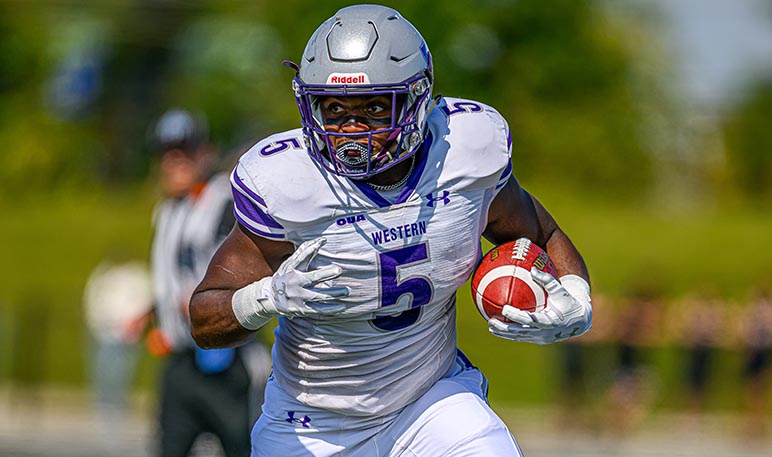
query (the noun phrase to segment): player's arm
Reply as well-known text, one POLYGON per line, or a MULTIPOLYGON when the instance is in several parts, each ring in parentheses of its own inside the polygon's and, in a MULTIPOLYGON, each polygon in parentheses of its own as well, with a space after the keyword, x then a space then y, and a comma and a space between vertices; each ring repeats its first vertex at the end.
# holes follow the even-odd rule
POLYGON ((219 347, 235 345, 247 340, 255 332, 242 326, 237 319, 231 307, 234 292, 273 274, 284 259, 292 254, 294 247, 291 243, 274 241, 259 237, 249 232, 239 224, 234 224, 232 229, 213 256, 203 279, 193 293, 190 304, 191 332, 198 345, 204 347, 219 347))
POLYGON ((546 344, 584 333, 591 326, 592 312, 590 297, 589 277, 584 260, 574 245, 539 201, 520 186, 514 176, 510 176, 507 182, 493 201, 489 210, 488 224, 483 235, 493 243, 498 244, 526 236, 545 250, 557 267, 559 278, 555 278, 548 274, 535 269, 531 270, 532 278, 548 291, 548 303, 544 310, 539 312, 526 312, 508 305, 502 309, 502 315, 516 323, 508 324, 496 319, 489 320, 489 329, 493 334, 504 338, 541 344, 546 344))
POLYGON ((213 257, 204 278, 194 292, 190 303, 191 319, 191 333, 198 345, 205 348, 234 346, 243 342, 255 331, 277 316, 298 317, 335 314, 345 310, 344 305, 329 302, 349 294, 348 288, 333 288, 319 287, 319 283, 335 278, 341 274, 340 266, 331 265, 315 269, 309 269, 309 264, 326 241, 323 237, 308 241, 295 249, 293 243, 274 241, 252 234, 240 224, 236 224, 213 257))
POLYGON ((526 237, 543 248, 555 264, 560 276, 572 274, 577 275, 589 282, 589 277, 586 265, 581 255, 567 236, 559 227, 555 220, 539 201, 519 185, 514 175, 510 175, 509 179, 493 201, 489 209, 488 222, 484 235, 486 239, 497 245, 507 241, 515 240, 521 237, 526 237))

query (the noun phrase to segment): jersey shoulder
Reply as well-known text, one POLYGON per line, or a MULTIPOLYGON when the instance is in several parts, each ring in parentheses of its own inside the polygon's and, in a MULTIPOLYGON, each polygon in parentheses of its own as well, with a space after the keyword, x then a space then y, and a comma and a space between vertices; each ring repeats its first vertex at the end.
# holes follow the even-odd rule
POLYGON ((467 99, 447 97, 436 107, 429 120, 434 143, 433 149, 442 151, 444 155, 443 172, 447 181, 457 181, 460 187, 499 187, 511 175, 511 134, 507 122, 497 110, 483 103, 467 99))
POLYGON ((231 175, 231 185, 233 192, 236 218, 247 228, 257 235, 275 239, 285 239, 289 225, 294 225, 326 216, 331 210, 328 203, 331 184, 331 179, 318 164, 309 157, 300 128, 268 136, 256 144, 241 157, 231 175))
POLYGON ((320 170, 316 163, 308 156, 300 128, 268 136, 256 144, 241 157, 232 175, 232 184, 234 176, 239 184, 243 184, 242 188, 246 187, 264 199, 272 200, 281 196, 281 204, 291 204, 295 201, 302 202, 314 193, 314 183, 319 182, 320 170))
POLYGON ((290 170, 307 161, 308 157, 300 128, 291 130, 271 135, 259 141, 243 154, 237 163, 237 168, 242 168, 243 172, 254 178, 259 178, 261 182, 286 170, 290 170))

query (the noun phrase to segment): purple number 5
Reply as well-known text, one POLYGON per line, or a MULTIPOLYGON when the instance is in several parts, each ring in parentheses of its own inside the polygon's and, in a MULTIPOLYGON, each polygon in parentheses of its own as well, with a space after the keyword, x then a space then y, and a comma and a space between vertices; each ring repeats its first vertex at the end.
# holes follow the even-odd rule
POLYGON ((483 108, 478 104, 471 102, 456 102, 452 104, 452 108, 446 106, 442 108, 446 113, 449 116, 464 112, 469 113, 482 111, 483 108))
POLYGON ((267 145, 260 150, 260 154, 264 156, 269 156, 283 151, 291 147, 295 149, 300 149, 300 145, 299 141, 295 138, 289 138, 287 139, 279 140, 271 143, 267 145))
POLYGON ((422 306, 430 302, 433 295, 433 288, 428 278, 421 276, 415 276, 402 281, 398 281, 399 267, 429 261, 427 244, 423 243, 387 251, 378 254, 381 280, 381 308, 396 304, 401 296, 405 294, 412 294, 412 300, 411 309, 394 316, 383 316, 372 319, 373 325, 381 330, 392 331, 405 328, 415 323, 420 316, 422 306))

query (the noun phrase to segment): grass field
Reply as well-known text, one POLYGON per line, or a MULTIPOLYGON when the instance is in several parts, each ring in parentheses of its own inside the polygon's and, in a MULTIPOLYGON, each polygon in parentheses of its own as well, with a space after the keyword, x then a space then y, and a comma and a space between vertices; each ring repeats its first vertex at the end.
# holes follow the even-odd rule
MULTIPOLYGON (((84 332, 81 295, 89 271, 110 251, 121 251, 135 258, 148 258, 153 190, 141 189, 114 193, 69 193, 0 203, 4 216, 0 228, 0 239, 5 241, 0 269, 0 380, 78 385, 85 382, 84 356, 87 340, 84 332), (19 373, 17 360, 40 367, 19 373)), ((739 300, 757 284, 766 284, 772 265, 772 212, 758 209, 676 211, 654 206, 642 208, 604 201, 579 204, 580 198, 574 195, 569 198, 536 192, 583 252, 590 268, 594 290, 617 298, 633 287, 654 284, 664 296, 675 296, 706 288, 732 300, 739 300)), ((558 348, 514 344, 492 337, 473 306, 466 286, 459 294, 459 346, 490 376, 492 401, 530 405, 545 404, 557 387, 556 359, 558 348)), ((659 401, 664 407, 680 397, 676 382, 680 353, 672 347, 652 348, 651 355, 662 387, 659 401)), ((719 379, 711 405, 720 408, 735 408, 737 395, 732 376, 719 379)), ((597 346, 593 350, 593 365, 599 367, 596 384, 601 387, 609 375, 610 349, 597 346)), ((152 386, 155 362, 145 355, 138 384, 143 387, 152 386)), ((739 367, 739 354, 730 350, 720 353, 722 368, 733 374, 739 367)))

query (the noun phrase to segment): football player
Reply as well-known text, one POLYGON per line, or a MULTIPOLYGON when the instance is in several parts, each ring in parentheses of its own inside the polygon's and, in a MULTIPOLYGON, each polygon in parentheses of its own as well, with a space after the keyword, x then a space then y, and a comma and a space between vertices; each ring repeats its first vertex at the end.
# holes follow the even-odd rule
POLYGON ((273 373, 267 388, 263 412, 252 431, 252 455, 381 455, 386 456, 523 455, 508 429, 486 402, 487 379, 456 347, 455 294, 472 273, 481 255, 480 236, 498 243, 526 236, 547 250, 558 268, 560 278, 536 272, 531 273, 549 291, 549 304, 543 312, 529 314, 508 306, 503 313, 515 323, 490 320, 489 331, 502 338, 544 344, 586 332, 591 320, 588 276, 583 259, 543 206, 520 186, 512 173, 510 131, 501 115, 482 102, 432 95, 434 77, 430 52, 419 32, 395 10, 381 6, 362 5, 343 8, 316 30, 304 50, 292 85, 301 116, 301 128, 266 137, 243 156, 231 176, 237 224, 217 252, 191 301, 192 334, 202 347, 236 346, 278 315, 273 352, 273 373))

